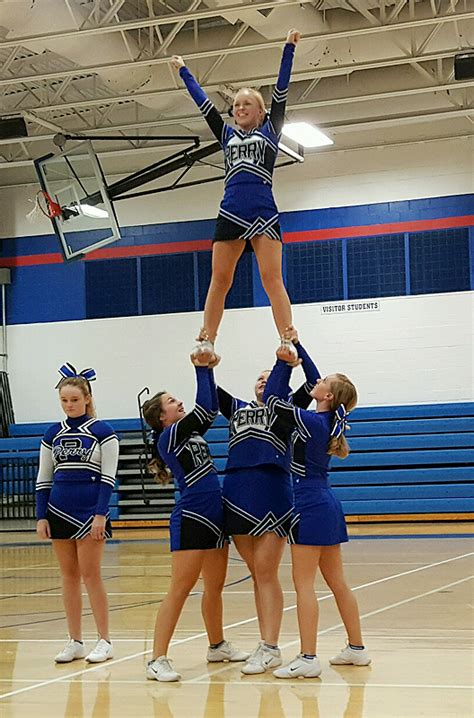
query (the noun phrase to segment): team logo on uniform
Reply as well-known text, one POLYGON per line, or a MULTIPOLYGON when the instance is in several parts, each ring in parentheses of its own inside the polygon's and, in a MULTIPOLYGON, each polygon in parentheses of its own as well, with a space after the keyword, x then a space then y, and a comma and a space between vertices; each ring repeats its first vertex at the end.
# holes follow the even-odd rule
POLYGON ((265 406, 262 407, 259 406, 255 407, 242 408, 235 413, 230 421, 230 432, 232 436, 246 430, 250 427, 262 430, 267 431, 269 427, 269 409, 265 406))
POLYGON ((255 165, 264 165, 266 144, 264 140, 260 139, 246 138, 242 141, 237 137, 233 137, 229 142, 225 150, 225 159, 227 172, 240 162, 249 162, 255 165))
POLYGON ((65 437, 59 439, 59 443, 53 447, 53 457, 56 462, 63 462, 72 459, 82 462, 86 462, 90 460, 94 445, 93 443, 90 447, 84 447, 82 438, 76 437, 67 438, 65 437))
POLYGON ((188 447, 190 451, 193 461, 195 467, 203 465, 206 461, 210 460, 210 455, 208 445, 206 441, 200 437, 193 437, 188 443, 188 447))

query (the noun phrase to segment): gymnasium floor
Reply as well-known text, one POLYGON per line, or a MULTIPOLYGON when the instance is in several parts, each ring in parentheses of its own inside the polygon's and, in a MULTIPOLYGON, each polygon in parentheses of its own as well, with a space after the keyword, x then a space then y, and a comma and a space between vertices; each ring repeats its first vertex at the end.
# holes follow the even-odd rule
MULTIPOLYGON (((374 659, 370 667, 329 667, 328 658, 344 645, 344 635, 332 597, 320 579, 317 586, 321 612, 319 651, 324 671, 319 679, 278 681, 269 674, 242 677, 238 664, 206 664, 205 657, 207 642, 203 634, 198 594, 189 597, 170 652, 175 666, 183 675, 182 683, 166 684, 144 680, 144 665, 149 656, 156 610, 169 582, 170 565, 166 532, 156 530, 116 531, 114 542, 107 546, 104 571, 110 599, 115 658, 106 664, 87 667, 83 660, 58 667, 51 659, 65 642, 66 628, 61 602, 59 573, 50 546, 36 542, 33 533, 0 533, 1 554, 0 617, 0 709, 2 718, 20 718, 38 716, 77 718, 115 718, 141 716, 168 718, 405 718, 416 716, 468 718, 473 715, 473 653, 472 649, 473 567, 472 525, 458 524, 352 526, 352 539, 344 550, 347 574, 359 600, 366 642, 374 659)), ((242 648, 253 649, 257 639, 255 614, 248 572, 232 549, 225 594, 226 637, 242 648)), ((281 576, 286 605, 280 643, 288 660, 298 652, 295 600, 292 584, 289 550, 282 561, 281 576)), ((86 603, 85 638, 89 646, 94 642, 94 628, 86 603)))

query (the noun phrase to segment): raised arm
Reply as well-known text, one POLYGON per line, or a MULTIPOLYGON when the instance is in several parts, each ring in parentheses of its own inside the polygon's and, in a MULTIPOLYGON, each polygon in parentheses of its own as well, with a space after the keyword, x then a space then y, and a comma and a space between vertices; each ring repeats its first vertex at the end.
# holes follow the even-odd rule
POLYGON ((300 38, 300 34, 297 30, 291 29, 288 34, 286 43, 284 47, 279 73, 276 85, 273 93, 270 114, 270 120, 277 135, 281 133, 284 122, 284 118, 290 78, 296 45, 300 38))
POLYGON ((289 364, 279 359, 278 358, 268 378, 263 395, 263 400, 266 404, 268 397, 273 396, 286 401, 290 395, 289 382, 291 376, 292 368, 289 364))
POLYGON ((230 420, 233 414, 241 407, 246 406, 248 402, 242 400, 234 397, 221 387, 217 385, 217 393, 219 408, 224 417, 230 420))
POLYGON ((197 386, 196 402, 194 408, 183 418, 169 427, 169 438, 167 444, 167 450, 171 451, 183 441, 187 439, 195 432, 203 435, 210 427, 217 415, 217 393, 210 387, 215 387, 212 375, 212 371, 206 367, 195 366, 197 386))
POLYGON ((316 384, 317 381, 321 376, 316 366, 311 358, 299 341, 295 344, 298 354, 298 358, 302 360, 302 367, 307 381, 293 394, 292 399, 295 406, 305 409, 309 406, 312 400, 310 393, 316 384))
POLYGON ((188 91, 207 123, 217 140, 223 145, 228 127, 223 121, 219 112, 212 102, 209 99, 185 64, 182 57, 175 55, 171 60, 174 67, 179 70, 179 73, 188 91))

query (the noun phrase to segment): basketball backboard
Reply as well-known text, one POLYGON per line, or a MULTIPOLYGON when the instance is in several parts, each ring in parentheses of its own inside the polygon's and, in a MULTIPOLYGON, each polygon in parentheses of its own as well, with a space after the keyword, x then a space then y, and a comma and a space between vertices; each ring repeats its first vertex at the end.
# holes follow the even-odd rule
POLYGON ((59 239, 62 251, 66 260, 77 259, 93 251, 120 239, 120 232, 112 203, 109 198, 101 167, 90 141, 84 140, 71 149, 35 160, 35 166, 43 193, 47 198, 47 207, 56 206, 56 211, 49 213, 55 231, 59 239))

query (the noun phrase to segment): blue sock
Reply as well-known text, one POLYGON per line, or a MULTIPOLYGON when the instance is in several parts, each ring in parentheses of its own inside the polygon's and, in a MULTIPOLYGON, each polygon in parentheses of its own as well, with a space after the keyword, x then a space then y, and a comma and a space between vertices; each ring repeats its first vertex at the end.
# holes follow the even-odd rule
POLYGON ((308 660, 312 660, 316 658, 316 654, 312 654, 302 653, 301 656, 306 659, 308 660))
POLYGON ((349 647, 354 650, 364 650, 365 648, 365 646, 361 645, 363 646, 354 645, 350 643, 349 642, 349 647))
POLYGON ((278 649, 278 645, 273 645, 266 642, 264 642, 264 647, 270 649, 276 650, 278 649))

